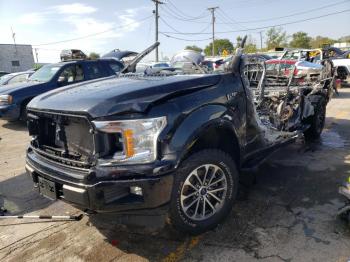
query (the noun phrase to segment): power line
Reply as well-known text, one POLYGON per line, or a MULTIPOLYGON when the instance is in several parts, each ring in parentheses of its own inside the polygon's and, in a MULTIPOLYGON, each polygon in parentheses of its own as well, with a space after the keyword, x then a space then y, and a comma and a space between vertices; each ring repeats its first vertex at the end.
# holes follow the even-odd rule
MULTIPOLYGON (((216 32, 217 34, 221 34, 239 32, 256 31, 258 30, 265 29, 273 27, 277 27, 282 26, 299 23, 313 20, 338 14, 345 13, 350 11, 350 9, 346 9, 346 10, 339 11, 337 12, 329 13, 322 15, 304 19, 294 21, 283 23, 272 25, 260 27, 243 29, 242 30, 238 30, 226 31, 216 32)), ((194 32, 188 33, 183 33, 165 32, 161 32, 164 33, 169 33, 187 35, 207 35, 211 33, 198 33, 194 32)))
MULTIPOLYGON (((171 29, 175 31, 173 32, 180 33, 182 33, 177 29, 175 28, 171 25, 164 19, 161 17, 160 16, 160 20, 171 29)), ((208 29, 211 25, 211 23, 207 23, 207 26, 203 28, 203 29, 198 32, 198 33, 202 33, 208 29)))
POLYGON ((331 4, 323 6, 316 8, 305 10, 306 11, 292 13, 288 15, 276 17, 269 18, 256 20, 240 21, 235 21, 235 23, 239 23, 241 24, 248 23, 252 23, 268 21, 275 20, 292 17, 298 15, 309 13, 315 11, 321 10, 326 8, 331 7, 345 3, 349 3, 349 0, 344 0, 346 1, 341 1, 331 4))
POLYGON ((197 22, 193 20, 199 20, 203 18, 207 17, 207 15, 204 15, 192 18, 187 18, 183 16, 180 15, 172 9, 167 5, 164 5, 164 9, 163 6, 161 7, 162 11, 163 11, 169 15, 169 16, 173 18, 181 21, 192 22, 197 22))
POLYGON ((176 37, 170 35, 165 33, 160 32, 160 34, 161 34, 169 38, 177 39, 178 40, 191 42, 202 41, 207 41, 212 39, 213 38, 197 39, 188 39, 176 37))
POLYGON ((191 20, 195 20, 200 19, 207 16, 205 12, 204 12, 196 17, 195 17, 188 15, 181 10, 169 0, 168 1, 168 3, 174 8, 173 11, 176 10, 180 15, 186 19, 191 20))
POLYGON ((117 29, 124 28, 136 23, 142 22, 154 16, 152 15, 147 17, 146 17, 138 21, 127 24, 126 24, 122 26, 115 27, 107 30, 92 34, 87 35, 80 37, 69 39, 53 42, 46 43, 33 45, 34 46, 42 46, 51 45, 68 42, 84 39, 92 37, 99 35, 116 30, 117 29))
MULTIPOLYGON (((331 7, 349 2, 349 0, 344 0, 346 1, 341 1, 331 4, 323 6, 316 8, 305 10, 306 11, 297 12, 287 15, 277 17, 265 18, 267 19, 251 20, 241 21, 235 20, 234 22, 230 22, 226 19, 222 20, 224 22, 216 22, 216 24, 220 24, 235 25, 238 23, 240 24, 244 24, 262 22, 276 20, 280 19, 287 18, 308 13, 315 11, 321 10, 326 8, 331 7)), ((203 21, 191 21, 185 20, 182 18, 176 17, 168 11, 164 9, 164 11, 168 14, 163 16, 166 17, 170 19, 175 19, 181 21, 187 21, 193 23, 207 23, 203 21)), ((225 18, 223 17, 221 16, 221 18, 225 18)))
POLYGON ((227 18, 227 21, 231 21, 232 22, 236 25, 237 25, 242 28, 245 29, 246 29, 248 28, 240 24, 240 22, 238 22, 229 16, 220 8, 219 10, 219 14, 225 18, 227 18))

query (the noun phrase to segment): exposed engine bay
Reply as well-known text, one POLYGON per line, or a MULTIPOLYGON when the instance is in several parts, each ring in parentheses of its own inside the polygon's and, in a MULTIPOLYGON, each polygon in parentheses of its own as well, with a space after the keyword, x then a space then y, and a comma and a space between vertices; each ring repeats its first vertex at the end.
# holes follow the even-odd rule
POLYGON ((327 103, 332 94, 331 81, 322 79, 309 83, 298 84, 294 79, 293 71, 289 77, 282 78, 266 74, 266 68, 264 62, 246 62, 244 65, 244 75, 246 80, 249 84, 249 89, 251 90, 256 112, 262 124, 267 127, 275 130, 288 132, 301 131, 305 128, 305 124, 308 118, 315 114, 314 102, 321 97, 324 98, 325 102, 327 103))

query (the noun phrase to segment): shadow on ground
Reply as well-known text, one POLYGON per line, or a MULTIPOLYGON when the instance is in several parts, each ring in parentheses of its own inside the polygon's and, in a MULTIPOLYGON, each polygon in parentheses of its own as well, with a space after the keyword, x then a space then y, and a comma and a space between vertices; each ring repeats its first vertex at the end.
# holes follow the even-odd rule
POLYGON ((0 182, 0 205, 7 209, 7 215, 18 215, 27 213, 42 209, 46 207, 53 202, 43 197, 33 188, 33 184, 31 180, 27 174, 23 172, 23 174, 12 177, 6 180, 0 182))
POLYGON ((25 122, 21 121, 13 121, 9 122, 9 121, 4 124, 3 125, 4 128, 12 130, 21 131, 27 131, 27 126, 25 122))

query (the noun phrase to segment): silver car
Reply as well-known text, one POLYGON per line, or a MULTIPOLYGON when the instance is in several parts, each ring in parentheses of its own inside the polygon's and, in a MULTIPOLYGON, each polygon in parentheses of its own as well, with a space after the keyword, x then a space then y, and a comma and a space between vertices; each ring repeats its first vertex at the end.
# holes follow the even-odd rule
POLYGON ((5 85, 17 83, 23 82, 28 80, 27 79, 35 72, 33 71, 26 71, 24 72, 19 72, 15 73, 7 74, 1 77, 0 78, 0 86, 5 85))

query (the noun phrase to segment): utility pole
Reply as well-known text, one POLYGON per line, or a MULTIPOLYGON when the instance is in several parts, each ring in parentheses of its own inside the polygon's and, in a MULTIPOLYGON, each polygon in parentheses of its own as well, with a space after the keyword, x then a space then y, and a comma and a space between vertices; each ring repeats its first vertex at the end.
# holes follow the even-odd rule
POLYGON ((260 46, 262 51, 263 40, 262 42, 262 32, 264 31, 259 31, 260 37, 260 43, 261 45, 260 46))
POLYGON ((220 7, 212 7, 207 9, 211 12, 212 16, 212 56, 216 55, 215 54, 215 48, 214 44, 215 38, 215 10, 220 7))
POLYGON ((36 63, 38 63, 38 53, 37 48, 34 48, 35 55, 36 59, 36 63))
POLYGON ((11 28, 12 36, 15 48, 15 52, 17 55, 17 49, 16 40, 15 39, 16 35, 12 28, 11 26, 11 28))
MULTIPOLYGON (((155 4, 155 10, 153 10, 153 12, 155 15, 155 41, 158 42, 158 33, 159 35, 158 28, 159 12, 158 10, 159 4, 165 4, 159 0, 150 0, 153 1, 155 4)), ((155 59, 157 63, 159 60, 159 52, 158 47, 157 45, 155 52, 155 59)))

